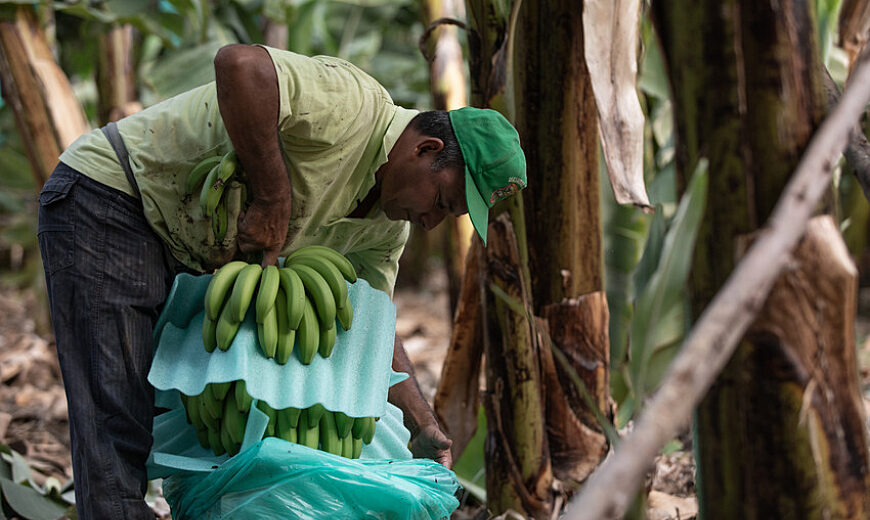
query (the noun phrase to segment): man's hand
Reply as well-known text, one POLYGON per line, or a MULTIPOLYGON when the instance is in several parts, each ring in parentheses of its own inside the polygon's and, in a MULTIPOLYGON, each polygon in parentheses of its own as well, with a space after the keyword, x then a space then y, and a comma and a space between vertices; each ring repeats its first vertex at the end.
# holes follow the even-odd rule
POLYGON ((416 381, 413 368, 403 346, 401 340, 397 334, 394 341, 393 364, 393 370, 409 374, 410 378, 391 387, 388 392, 388 400, 402 410, 405 427, 411 432, 411 451, 414 457, 422 457, 429 458, 450 468, 453 464, 451 450, 452 442, 441 429, 434 413, 423 396, 416 381))
POLYGON ((421 429, 411 441, 411 449, 412 455, 416 458, 429 458, 443 465, 449 469, 453 467, 453 463, 451 451, 452 441, 446 437, 436 422, 432 422, 420 428, 421 429))
POLYGON ((239 220, 238 244, 240 252, 248 254, 263 251, 262 266, 276 265, 278 256, 286 239, 290 215, 291 203, 289 199, 272 202, 260 201, 255 199, 239 220))

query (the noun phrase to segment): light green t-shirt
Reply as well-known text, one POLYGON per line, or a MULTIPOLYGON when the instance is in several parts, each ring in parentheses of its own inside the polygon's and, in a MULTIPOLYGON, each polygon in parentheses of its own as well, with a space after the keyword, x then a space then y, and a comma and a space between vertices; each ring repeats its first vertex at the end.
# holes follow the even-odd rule
MULTIPOLYGON (((266 47, 275 66, 279 82, 280 106, 278 129, 292 188, 292 213, 283 255, 310 244, 326 245, 346 254, 362 277, 375 287, 392 294, 401 254, 409 233, 409 223, 389 220, 379 208, 366 218, 345 218, 375 184, 374 172, 387 160, 387 155, 416 112, 395 106, 385 89, 367 74, 346 61, 329 57, 308 57, 266 47)), ((146 218, 179 261, 194 270, 205 272, 216 267, 236 241, 238 215, 243 209, 243 184, 232 181, 227 189, 229 224, 225 241, 216 245, 210 220, 202 216, 197 193, 185 195, 185 175, 203 158, 228 152, 232 147, 219 112, 214 82, 156 104, 117 123, 130 156, 133 172, 140 189, 146 218)), ((61 161, 92 179, 130 194, 134 194, 108 141, 99 129, 80 137, 60 157, 61 161)))

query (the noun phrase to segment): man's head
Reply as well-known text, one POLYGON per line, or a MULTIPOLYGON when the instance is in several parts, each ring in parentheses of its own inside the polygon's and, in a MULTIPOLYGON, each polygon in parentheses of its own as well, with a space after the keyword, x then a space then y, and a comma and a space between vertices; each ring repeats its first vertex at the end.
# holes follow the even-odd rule
POLYGON ((438 111, 424 112, 416 116, 401 135, 390 152, 388 161, 378 172, 381 194, 381 205, 388 218, 395 220, 405 219, 419 224, 427 229, 433 229, 447 214, 460 215, 469 211, 474 226, 485 243, 489 209, 496 202, 524 188, 526 184, 525 158, 520 147, 517 132, 500 114, 492 110, 467 107, 450 112, 438 111))

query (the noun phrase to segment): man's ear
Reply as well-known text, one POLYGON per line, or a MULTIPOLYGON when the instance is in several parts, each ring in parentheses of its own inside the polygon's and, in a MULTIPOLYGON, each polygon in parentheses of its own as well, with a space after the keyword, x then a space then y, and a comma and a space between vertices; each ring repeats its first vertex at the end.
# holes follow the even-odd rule
POLYGON ((444 144, 441 139, 434 137, 424 136, 419 141, 415 149, 416 155, 423 155, 426 153, 437 153, 444 149, 444 144))

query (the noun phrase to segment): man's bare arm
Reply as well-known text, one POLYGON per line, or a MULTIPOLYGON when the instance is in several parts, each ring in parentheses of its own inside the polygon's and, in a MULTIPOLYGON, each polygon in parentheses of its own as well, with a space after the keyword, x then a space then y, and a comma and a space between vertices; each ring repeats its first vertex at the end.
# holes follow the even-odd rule
POLYGON ((393 362, 393 370, 407 373, 410 377, 404 381, 393 386, 389 391, 388 400, 403 411, 405 425, 411 433, 411 451, 415 457, 430 458, 451 469, 453 462, 451 452, 452 441, 443 433, 434 413, 422 394, 417 383, 412 366, 407 356, 400 338, 396 336, 394 345, 393 362))
POLYGON ((267 51, 261 47, 236 44, 221 48, 215 58, 216 86, 220 112, 228 133, 251 187, 253 200, 239 222, 238 248, 244 253, 263 252, 263 265, 274 265, 286 239, 291 207, 291 192, 288 174, 282 158, 277 127, 279 111, 279 95, 277 74, 267 51))

